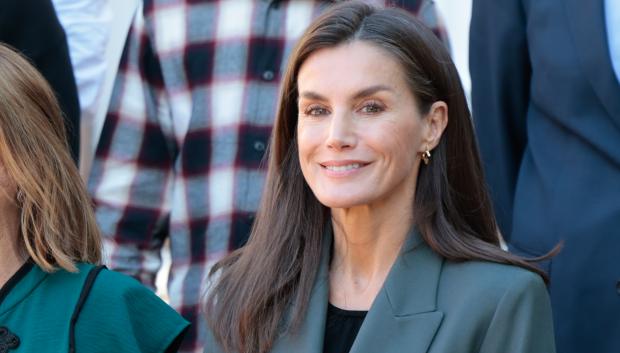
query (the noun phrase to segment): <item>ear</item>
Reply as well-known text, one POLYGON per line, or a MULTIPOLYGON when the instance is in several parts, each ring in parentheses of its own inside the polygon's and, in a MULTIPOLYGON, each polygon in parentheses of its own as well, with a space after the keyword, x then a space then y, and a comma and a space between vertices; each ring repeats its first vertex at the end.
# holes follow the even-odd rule
POLYGON ((426 125, 424 140, 424 146, 422 146, 423 151, 427 149, 432 150, 438 145, 442 135, 448 123, 448 107, 446 103, 442 101, 437 101, 432 104, 426 116, 423 120, 426 125))

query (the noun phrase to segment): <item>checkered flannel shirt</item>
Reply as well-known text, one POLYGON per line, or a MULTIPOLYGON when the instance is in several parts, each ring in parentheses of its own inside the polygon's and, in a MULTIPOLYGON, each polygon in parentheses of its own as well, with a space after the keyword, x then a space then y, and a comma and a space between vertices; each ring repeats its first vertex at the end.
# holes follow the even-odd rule
MULTIPOLYGON (((109 267, 131 275, 152 287, 161 264, 160 249, 165 239, 170 238, 172 262, 168 286, 171 305, 193 323, 180 352, 202 352, 205 323, 200 311, 200 303, 205 293, 205 278, 211 265, 246 241, 258 205, 265 173, 262 163, 275 114, 279 81, 292 47, 310 22, 330 4, 326 1, 206 0, 145 0, 133 21, 124 50, 109 109, 97 150, 88 186, 96 204, 97 219, 104 233, 109 267)), ((443 38, 433 3, 426 0, 394 1, 416 14, 443 38)))

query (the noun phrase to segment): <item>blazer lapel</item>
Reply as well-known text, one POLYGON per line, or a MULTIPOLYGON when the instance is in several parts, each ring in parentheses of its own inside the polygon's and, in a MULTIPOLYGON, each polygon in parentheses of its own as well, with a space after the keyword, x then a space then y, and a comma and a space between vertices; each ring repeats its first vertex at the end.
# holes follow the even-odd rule
MULTIPOLYGON (((428 248, 416 230, 409 237, 365 319, 352 348, 350 353, 401 352, 405 346, 410 353, 421 353, 426 352, 443 318, 443 313, 436 311, 436 293, 443 260, 428 248)), ((321 353, 323 349, 329 289, 328 272, 332 240, 331 230, 326 233, 323 246, 321 263, 304 321, 296 332, 286 332, 275 344, 272 353, 290 353, 293 349, 297 353, 321 353)))
POLYGON ((443 262, 423 241, 418 232, 414 231, 405 245, 401 254, 393 266, 382 289, 379 293, 366 317, 355 341, 349 353, 370 353, 374 352, 391 353, 401 352, 422 353, 427 351, 443 319, 443 313, 436 310, 436 292, 443 262))
POLYGON ((605 108, 615 121, 620 125, 620 85, 614 73, 610 57, 607 37, 606 33, 603 0, 565 0, 569 26, 574 39, 578 57, 587 77, 605 108))

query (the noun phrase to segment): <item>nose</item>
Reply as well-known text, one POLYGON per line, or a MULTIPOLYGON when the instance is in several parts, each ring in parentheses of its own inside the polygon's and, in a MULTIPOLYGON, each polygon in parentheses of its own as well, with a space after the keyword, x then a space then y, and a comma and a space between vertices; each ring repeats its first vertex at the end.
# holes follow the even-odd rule
POLYGON ((346 113, 335 113, 330 120, 329 129, 326 143, 328 148, 336 150, 340 150, 354 147, 356 143, 356 136, 351 115, 346 113))

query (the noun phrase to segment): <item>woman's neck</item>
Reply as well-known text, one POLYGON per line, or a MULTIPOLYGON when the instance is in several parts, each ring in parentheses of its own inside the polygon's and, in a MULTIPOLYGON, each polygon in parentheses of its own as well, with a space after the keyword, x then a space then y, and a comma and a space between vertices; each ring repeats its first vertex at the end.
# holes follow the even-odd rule
POLYGON ((330 269, 330 301, 335 305, 345 309, 356 310, 368 310, 397 257, 409 231, 413 224, 411 207, 403 207, 379 207, 365 206, 348 209, 332 209, 332 221, 334 232, 334 249, 330 269))
POLYGON ((27 257, 19 246, 18 239, 19 230, 18 215, 10 211, 3 212, 0 221, 0 289, 24 263, 27 257))

